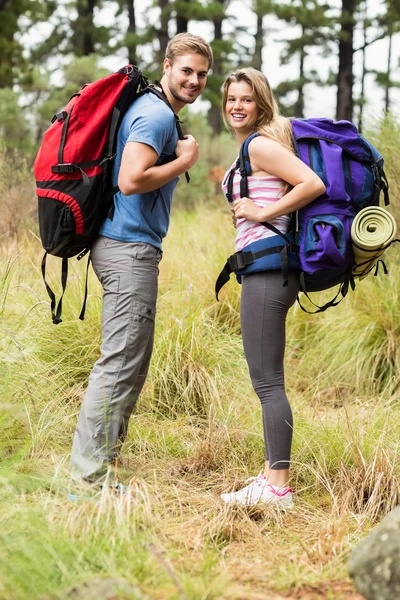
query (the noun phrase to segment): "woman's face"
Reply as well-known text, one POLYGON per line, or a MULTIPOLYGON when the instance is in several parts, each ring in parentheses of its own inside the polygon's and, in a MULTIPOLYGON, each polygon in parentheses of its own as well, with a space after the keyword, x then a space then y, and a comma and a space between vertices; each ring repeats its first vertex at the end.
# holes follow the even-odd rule
POLYGON ((253 131, 254 125, 259 115, 259 109, 254 99, 252 88, 247 82, 242 81, 238 82, 233 82, 229 85, 227 99, 225 108, 227 120, 232 128, 236 133, 247 134, 253 131))

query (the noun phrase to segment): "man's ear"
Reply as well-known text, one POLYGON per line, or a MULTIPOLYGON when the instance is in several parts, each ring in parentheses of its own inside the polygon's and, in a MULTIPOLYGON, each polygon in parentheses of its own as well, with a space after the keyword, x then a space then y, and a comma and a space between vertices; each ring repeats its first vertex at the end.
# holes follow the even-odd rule
POLYGON ((163 72, 164 74, 168 74, 171 68, 171 64, 169 59, 167 58, 165 58, 163 62, 163 72))

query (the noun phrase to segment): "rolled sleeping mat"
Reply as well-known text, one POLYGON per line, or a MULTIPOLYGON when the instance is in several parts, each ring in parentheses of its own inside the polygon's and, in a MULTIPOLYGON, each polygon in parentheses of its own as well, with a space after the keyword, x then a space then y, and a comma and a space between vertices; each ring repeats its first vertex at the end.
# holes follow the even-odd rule
POLYGON ((396 235, 397 226, 394 218, 386 209, 378 207, 366 207, 359 212, 354 219, 351 229, 351 237, 355 263, 353 270, 354 277, 363 278, 371 271, 396 235))

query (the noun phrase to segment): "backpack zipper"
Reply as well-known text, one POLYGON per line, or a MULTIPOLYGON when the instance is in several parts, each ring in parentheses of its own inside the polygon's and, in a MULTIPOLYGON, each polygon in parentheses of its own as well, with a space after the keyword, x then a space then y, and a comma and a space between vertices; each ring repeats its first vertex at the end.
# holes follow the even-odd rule
POLYGON ((356 161, 362 164, 366 164, 370 165, 372 164, 376 164, 376 160, 362 160, 342 144, 339 143, 331 139, 326 138, 321 136, 315 136, 306 135, 295 138, 296 143, 297 141, 311 139, 320 140, 335 144, 340 147, 356 161))

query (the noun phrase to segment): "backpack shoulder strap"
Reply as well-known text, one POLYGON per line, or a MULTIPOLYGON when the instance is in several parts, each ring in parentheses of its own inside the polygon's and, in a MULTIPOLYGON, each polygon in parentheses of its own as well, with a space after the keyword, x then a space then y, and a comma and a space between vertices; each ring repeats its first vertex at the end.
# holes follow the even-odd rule
POLYGON ((241 146, 239 153, 238 164, 240 172, 241 177, 240 186, 240 193, 241 197, 248 196, 248 187, 247 178, 252 172, 250 160, 249 149, 249 145, 252 140, 260 135, 260 134, 256 132, 247 137, 241 146))
MULTIPOLYGON (((143 93, 149 92, 154 94, 161 100, 170 108, 174 115, 176 128, 177 129, 178 137, 182 141, 184 138, 183 132, 181 126, 182 122, 180 121, 178 116, 175 112, 166 95, 163 90, 162 86, 158 81, 154 81, 149 84, 143 91, 143 93)), ((190 177, 188 172, 185 172, 185 176, 188 183, 190 182, 190 177)))
POLYGON ((248 147, 251 140, 260 135, 259 133, 253 133, 244 141, 240 149, 238 158, 235 164, 230 171, 227 180, 227 187, 226 196, 229 202, 233 203, 233 181, 236 170, 239 169, 241 175, 240 188, 240 197, 248 196, 248 189, 247 178, 251 173, 251 167, 248 147))
MULTIPOLYGON (((241 177, 240 184, 240 197, 248 197, 248 184, 247 177, 252 173, 249 151, 249 145, 252 140, 260 135, 260 134, 256 132, 247 137, 240 148, 237 166, 239 167, 241 177)), ((290 239, 273 225, 267 222, 262 222, 261 224, 274 233, 284 238, 290 244, 290 239)))
POLYGON ((242 144, 240 149, 239 156, 240 168, 245 171, 247 175, 251 175, 252 170, 251 167, 249 151, 249 145, 252 140, 261 135, 257 131, 246 138, 242 144))
POLYGON ((235 173, 239 166, 239 159, 237 159, 237 160, 229 172, 229 173, 226 180, 227 189, 225 193, 226 197, 230 204, 234 203, 233 202, 233 182, 235 173))

